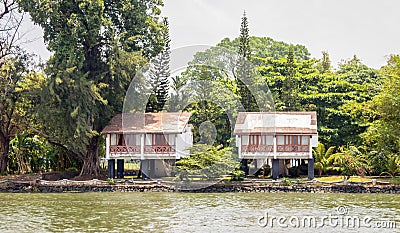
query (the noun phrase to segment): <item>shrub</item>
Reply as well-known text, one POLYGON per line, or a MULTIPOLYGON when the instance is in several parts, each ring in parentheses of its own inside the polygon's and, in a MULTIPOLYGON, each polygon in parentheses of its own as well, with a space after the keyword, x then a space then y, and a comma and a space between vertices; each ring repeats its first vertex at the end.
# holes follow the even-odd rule
POLYGON ((280 184, 284 186, 288 186, 292 185, 292 181, 288 178, 287 177, 283 177, 280 183, 280 184))

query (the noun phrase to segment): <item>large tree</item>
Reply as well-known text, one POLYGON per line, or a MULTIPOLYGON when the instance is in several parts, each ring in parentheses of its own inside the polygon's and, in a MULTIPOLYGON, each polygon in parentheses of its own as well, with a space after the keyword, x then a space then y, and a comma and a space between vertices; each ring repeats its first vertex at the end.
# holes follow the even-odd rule
POLYGON ((44 31, 44 38, 48 45, 48 49, 53 53, 47 64, 46 73, 48 77, 43 96, 44 104, 40 112, 49 137, 77 155, 83 162, 81 176, 99 176, 100 170, 98 152, 100 133, 111 117, 117 112, 121 112, 126 89, 134 76, 138 63, 143 62, 143 57, 149 58, 159 53, 163 44, 160 32, 164 26, 159 21, 161 0, 123 0, 119 1, 103 0, 62 0, 58 1, 46 0, 41 1, 31 0, 21 0, 20 4, 25 11, 29 12, 34 22, 42 27, 44 31))
POLYGON ((243 107, 246 112, 254 112, 259 111, 256 101, 251 90, 250 86, 254 84, 254 74, 252 69, 251 60, 250 38, 249 33, 248 20, 245 12, 244 12, 241 23, 240 33, 239 40, 238 57, 235 75, 237 86, 237 93, 241 100, 243 107))
POLYGON ((169 90, 170 66, 170 47, 169 26, 168 19, 164 17, 163 22, 165 27, 162 33, 163 39, 165 43, 162 52, 152 59, 150 65, 149 76, 150 80, 149 81, 150 87, 152 92, 146 107, 146 112, 159 112, 165 109, 165 103, 167 102, 169 90))
POLYGON ((30 118, 27 114, 29 110, 33 105, 31 104, 35 101, 35 97, 32 94, 33 89, 37 89, 42 80, 39 76, 32 72, 29 65, 31 58, 28 54, 18 55, 19 56, 8 57, 0 67, 0 142, 2 154, 0 156, 0 172, 5 172, 7 169, 10 141, 17 131, 30 118))
POLYGON ((298 96, 299 88, 298 80, 296 78, 296 67, 294 57, 294 50, 292 46, 290 46, 289 51, 286 62, 285 67, 284 74, 285 72, 285 78, 281 81, 283 82, 281 94, 280 99, 283 102, 284 106, 283 110, 288 111, 296 111, 300 110, 300 105, 298 96))
POLYGON ((400 158, 400 81, 400 55, 392 55, 389 59, 387 65, 381 68, 381 73, 383 77, 381 90, 367 105, 369 110, 373 112, 375 116, 375 121, 369 126, 367 131, 362 134, 365 144, 372 150, 374 150, 387 156, 391 154, 395 154, 400 158))
POLYGON ((19 45, 20 36, 21 32, 20 29, 23 18, 23 14, 18 11, 18 6, 16 0, 1 0, 0 3, 0 153, 0 172, 4 173, 7 169, 9 147, 11 138, 15 133, 18 127, 22 124, 15 119, 17 119, 22 116, 22 111, 21 106, 23 102, 25 90, 24 86, 25 80, 28 80, 30 76, 27 74, 30 72, 28 68, 32 57, 23 52, 19 45))

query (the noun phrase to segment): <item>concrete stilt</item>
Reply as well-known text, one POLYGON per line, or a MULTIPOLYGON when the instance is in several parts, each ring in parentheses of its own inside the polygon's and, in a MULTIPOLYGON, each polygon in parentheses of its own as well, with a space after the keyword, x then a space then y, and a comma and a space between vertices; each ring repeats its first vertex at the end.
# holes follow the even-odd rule
POLYGON ((153 159, 151 159, 150 162, 149 177, 152 179, 156 178, 155 177, 155 160, 153 159))
POLYGON ((279 159, 272 159, 272 177, 274 180, 278 179, 279 173, 279 159))
POLYGON ((117 178, 119 179, 123 179, 124 177, 124 159, 117 159, 117 178))
POLYGON ((245 175, 246 176, 250 175, 249 174, 248 162, 247 159, 242 159, 241 162, 241 170, 244 171, 245 175))
POLYGON ((142 176, 142 180, 146 180, 148 177, 148 169, 149 163, 148 165, 149 160, 141 160, 140 168, 142 176))
POLYGON ((314 178, 314 159, 308 159, 308 178, 309 180, 313 180, 314 178))
POLYGON ((108 159, 108 170, 107 174, 108 178, 112 178, 111 179, 115 178, 115 159, 108 159))

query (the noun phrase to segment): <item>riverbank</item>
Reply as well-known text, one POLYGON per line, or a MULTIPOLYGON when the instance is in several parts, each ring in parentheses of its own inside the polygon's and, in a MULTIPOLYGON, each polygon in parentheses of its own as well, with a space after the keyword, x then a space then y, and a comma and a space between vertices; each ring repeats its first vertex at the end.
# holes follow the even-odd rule
POLYGON ((81 181, 64 180, 58 181, 49 181, 41 180, 29 181, 7 180, 2 180, 0 183, 0 192, 7 193, 54 193, 77 192, 179 192, 210 193, 242 192, 256 193, 326 193, 372 193, 395 194, 400 194, 400 185, 382 184, 378 184, 374 185, 370 184, 327 184, 314 181, 291 185, 282 185, 282 182, 273 181, 267 182, 256 182, 252 181, 238 182, 227 182, 221 181, 216 183, 202 182, 196 182, 184 183, 186 182, 156 181, 122 181, 112 184, 106 181, 99 180, 81 181))

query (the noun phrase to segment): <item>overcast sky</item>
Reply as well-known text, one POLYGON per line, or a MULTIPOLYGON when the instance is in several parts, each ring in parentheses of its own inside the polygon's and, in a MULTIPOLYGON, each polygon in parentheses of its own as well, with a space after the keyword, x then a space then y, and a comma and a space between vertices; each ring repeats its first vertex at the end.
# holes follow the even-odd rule
MULTIPOLYGON (((170 21, 170 31, 172 42, 172 48, 193 45, 214 45, 226 37, 234 38, 238 36, 242 14, 246 10, 249 22, 250 34, 254 36, 263 36, 271 37, 276 40, 296 44, 302 44, 306 46, 313 57, 321 58, 321 51, 328 51, 335 65, 343 59, 349 59, 355 54, 366 64, 371 67, 378 68, 385 64, 387 54, 400 54, 400 1, 396 0, 164 0, 163 15, 168 16, 170 21)), ((35 52, 45 59, 49 56, 42 41, 40 30, 33 28, 30 33, 30 38, 39 38, 28 46, 30 50, 35 52)))
POLYGON ((400 53, 400 1, 396 0, 165 0, 164 14, 169 17, 172 43, 172 47, 179 47, 187 45, 200 44, 214 45, 226 37, 234 38, 238 36, 240 27, 240 21, 244 10, 246 10, 249 22, 250 34, 254 36, 271 37, 275 40, 304 45, 308 48, 313 57, 321 58, 321 51, 328 51, 335 65, 343 59, 349 59, 355 54, 366 64, 372 67, 378 68, 385 64, 387 55, 400 53))

